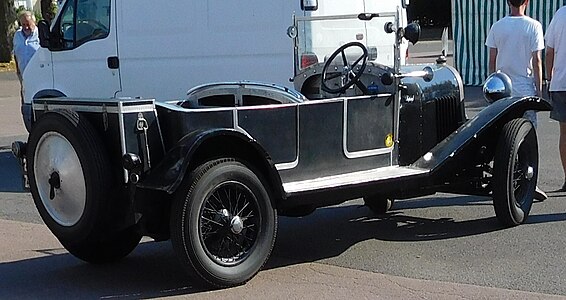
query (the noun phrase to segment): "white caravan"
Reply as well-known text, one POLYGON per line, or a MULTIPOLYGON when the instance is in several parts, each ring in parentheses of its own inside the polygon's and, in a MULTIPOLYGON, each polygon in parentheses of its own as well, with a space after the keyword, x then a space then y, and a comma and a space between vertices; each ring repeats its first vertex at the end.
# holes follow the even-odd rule
MULTIPOLYGON (((401 15, 401 21, 406 23, 406 6, 410 0, 283 0, 275 1, 253 0, 209 0, 197 1, 175 0, 164 1, 142 0, 67 0, 50 26, 46 24, 40 24, 42 45, 28 65, 24 73, 25 98, 21 109, 28 131, 32 123, 31 104, 32 99, 49 97, 96 98, 140 97, 161 100, 184 99, 188 89, 198 85, 211 82, 248 80, 280 84, 292 88, 294 50, 292 41, 286 34, 294 16, 313 16, 355 14, 363 12, 373 13, 398 11, 401 15)), ((336 36, 336 40, 328 40, 328 46, 335 50, 337 45, 354 40, 336 36)))

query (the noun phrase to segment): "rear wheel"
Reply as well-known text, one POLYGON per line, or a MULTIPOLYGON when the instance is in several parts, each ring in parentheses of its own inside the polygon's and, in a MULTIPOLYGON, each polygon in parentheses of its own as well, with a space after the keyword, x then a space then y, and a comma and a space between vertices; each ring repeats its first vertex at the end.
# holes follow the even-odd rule
POLYGON ((493 166, 493 200, 495 212, 498 219, 504 226, 514 226, 525 222, 530 211, 533 201, 534 191, 536 186, 538 173, 538 148, 536 131, 531 123, 527 119, 513 119, 505 125, 500 136, 497 146, 493 166))
POLYGON ((268 259, 275 241, 277 222, 277 215, 271 203, 269 194, 259 176, 243 164, 232 159, 221 159, 208 162, 200 166, 188 176, 184 182, 185 189, 179 191, 172 207, 171 222, 172 243, 175 250, 189 274, 196 274, 205 281, 215 286, 224 287, 243 284, 254 276, 268 259))
POLYGON ((113 198, 109 188, 112 183, 110 165, 101 140, 90 123, 79 115, 68 110, 54 113, 47 113, 37 121, 30 135, 28 145, 28 176, 30 183, 30 189, 36 206, 44 222, 70 253, 85 261, 99 263, 117 260, 123 257, 133 250, 141 238, 133 229, 117 231, 112 229, 113 220, 107 220, 109 203, 113 198))

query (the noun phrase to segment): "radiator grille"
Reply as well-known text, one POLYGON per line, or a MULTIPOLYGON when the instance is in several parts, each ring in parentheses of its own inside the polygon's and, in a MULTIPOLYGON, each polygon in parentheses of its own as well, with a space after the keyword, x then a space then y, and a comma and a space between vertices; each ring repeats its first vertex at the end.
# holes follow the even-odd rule
POLYGON ((453 96, 446 96, 435 99, 436 109, 437 138, 437 143, 444 139, 459 127, 463 119, 463 110, 462 103, 457 97, 453 96))

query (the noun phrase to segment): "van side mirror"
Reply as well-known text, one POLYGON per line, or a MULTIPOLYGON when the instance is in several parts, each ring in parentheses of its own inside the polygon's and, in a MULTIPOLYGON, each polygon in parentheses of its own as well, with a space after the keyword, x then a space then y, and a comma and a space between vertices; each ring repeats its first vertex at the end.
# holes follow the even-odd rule
POLYGON ((301 9, 304 11, 314 11, 318 10, 318 0, 302 0, 301 3, 301 9))
POLYGON ((413 45, 417 43, 420 39, 421 31, 420 25, 417 25, 419 24, 413 22, 406 27, 405 26, 403 37, 413 44, 413 45))
POLYGON ((50 44, 49 42, 50 40, 50 26, 49 22, 45 20, 42 20, 38 22, 38 28, 39 34, 40 46, 44 48, 49 48, 50 44))

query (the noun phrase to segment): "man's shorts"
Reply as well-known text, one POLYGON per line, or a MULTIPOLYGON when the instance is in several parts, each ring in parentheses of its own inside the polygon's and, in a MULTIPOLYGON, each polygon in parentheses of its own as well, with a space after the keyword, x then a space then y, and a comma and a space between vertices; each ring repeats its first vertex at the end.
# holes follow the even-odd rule
POLYGON ((559 122, 566 122, 566 91, 552 92, 551 90, 550 95, 551 101, 550 101, 553 107, 553 109, 550 114, 550 118, 551 118, 559 122))

